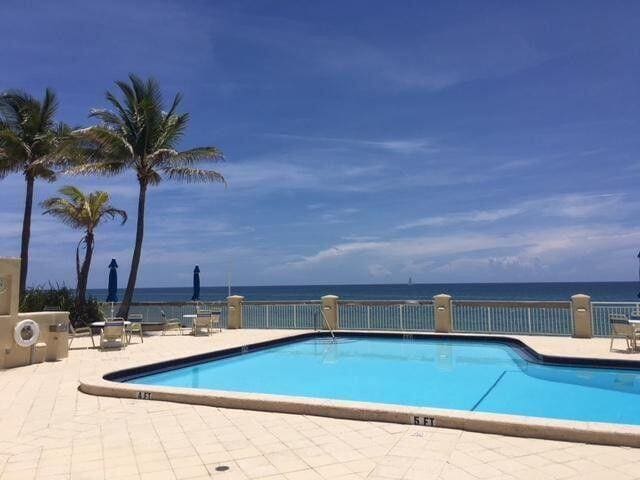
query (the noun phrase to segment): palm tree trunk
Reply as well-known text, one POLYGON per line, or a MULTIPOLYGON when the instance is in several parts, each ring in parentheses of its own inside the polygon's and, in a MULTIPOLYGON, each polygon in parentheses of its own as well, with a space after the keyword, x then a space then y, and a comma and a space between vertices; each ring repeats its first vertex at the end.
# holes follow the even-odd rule
POLYGON ((26 182, 26 194, 23 221, 21 245, 21 256, 20 279, 19 291, 20 299, 24 298, 26 287, 28 269, 29 249, 33 197, 35 178, 30 174, 25 172, 26 182))
POLYGON ((135 244, 132 260, 130 272, 127 285, 122 302, 118 311, 118 317, 127 318, 129 309, 135 288, 141 255, 144 230, 144 220, 147 185, 145 180, 139 179, 139 186, 140 184, 137 217, 137 224, 135 244))
POLYGON ((90 268, 94 246, 94 234, 88 231, 83 241, 85 244, 85 256, 82 265, 78 270, 77 286, 76 293, 77 303, 79 308, 82 308, 86 302, 86 293, 90 268))

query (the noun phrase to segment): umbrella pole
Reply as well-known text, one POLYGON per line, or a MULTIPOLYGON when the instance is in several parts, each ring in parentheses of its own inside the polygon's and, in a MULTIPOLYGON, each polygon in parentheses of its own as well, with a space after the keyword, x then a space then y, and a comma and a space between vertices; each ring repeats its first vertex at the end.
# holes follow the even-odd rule
MULTIPOLYGON (((637 256, 637 257, 639 261, 639 269, 638 273, 639 277, 639 284, 640 282, 640 251, 637 256)), ((640 292, 636 295, 640 298, 640 292)))

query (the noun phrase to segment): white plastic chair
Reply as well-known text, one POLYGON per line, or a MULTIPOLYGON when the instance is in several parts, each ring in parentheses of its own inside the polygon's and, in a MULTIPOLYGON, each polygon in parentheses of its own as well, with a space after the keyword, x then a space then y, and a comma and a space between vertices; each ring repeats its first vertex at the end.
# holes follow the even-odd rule
POLYGON ((168 331, 173 330, 178 330, 181 336, 183 334, 182 329, 182 324, 178 318, 169 318, 168 320, 166 313, 161 309, 161 315, 163 320, 163 324, 162 335, 165 335, 168 331))
POLYGON ((68 348, 71 348, 72 343, 75 338, 86 337, 90 337, 93 346, 95 349, 95 344, 92 327, 81 327, 75 328, 70 321, 69 323, 69 341, 68 348))
POLYGON ((128 319, 131 323, 125 327, 126 332, 127 336, 127 343, 131 343, 132 334, 138 334, 142 343, 144 343, 143 334, 143 328, 142 323, 144 319, 142 314, 133 313, 128 315, 128 319))
POLYGON ((637 347, 637 338, 639 333, 635 326, 631 323, 626 315, 622 314, 609 314, 609 320, 611 331, 610 352, 613 348, 613 342, 615 338, 625 339, 627 348, 627 351, 631 350, 635 351, 637 347))
POLYGON ((126 334, 124 326, 124 320, 120 320, 118 321, 114 321, 106 322, 104 327, 102 328, 100 336, 100 349, 109 348, 126 348, 126 334))
POLYGON ((219 311, 212 311, 211 314, 211 327, 217 327, 219 331, 220 333, 221 331, 221 326, 220 322, 221 312, 219 311))
POLYGON ((197 336, 201 331, 205 331, 208 337, 210 335, 213 321, 212 316, 212 311, 203 311, 196 312, 196 316, 193 320, 192 329, 192 335, 197 336))

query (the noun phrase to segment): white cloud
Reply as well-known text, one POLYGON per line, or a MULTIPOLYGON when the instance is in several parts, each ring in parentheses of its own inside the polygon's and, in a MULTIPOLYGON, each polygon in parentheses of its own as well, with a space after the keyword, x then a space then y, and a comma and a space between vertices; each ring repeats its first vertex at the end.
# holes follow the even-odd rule
POLYGON ((366 235, 349 235, 341 237, 341 240, 349 242, 353 241, 356 242, 361 242, 374 241, 379 239, 379 237, 378 236, 366 235))
POLYGON ((620 231, 620 226, 603 224, 568 227, 539 227, 507 234, 465 234, 455 233, 405 238, 394 238, 383 241, 359 241, 339 243, 310 255, 295 259, 287 263, 284 268, 309 272, 321 269, 339 268, 352 270, 377 265, 390 272, 414 272, 438 282, 441 273, 453 274, 460 280, 470 272, 476 280, 480 274, 495 275, 500 272, 545 271, 553 266, 557 274, 562 265, 581 266, 577 270, 584 272, 588 270, 585 259, 602 254, 610 255, 614 252, 625 250, 633 251, 640 242, 640 229, 628 230, 623 234, 612 235, 611 231, 620 231))
MULTIPOLYGON (((190 196, 206 196, 244 193, 252 195, 295 190, 301 190, 319 192, 349 192, 356 193, 390 191, 421 187, 441 187, 457 185, 467 185, 495 180, 496 176, 491 171, 473 171, 464 167, 449 167, 436 170, 426 170, 420 166, 408 165, 403 167, 394 162, 376 163, 370 161, 359 164, 342 161, 342 157, 337 157, 310 151, 298 151, 281 155, 271 154, 263 158, 222 165, 219 169, 228 181, 228 189, 223 189, 216 185, 209 189, 203 188, 191 189, 190 196), (303 159, 305 163, 298 163, 303 159)), ((157 191, 182 191, 186 187, 168 183, 164 183, 157 191)), ((321 208, 317 204, 313 204, 311 209, 321 208)))
POLYGON ((371 140, 352 138, 313 136, 286 134, 267 134, 267 136, 309 142, 317 144, 324 144, 346 146, 357 148, 379 149, 388 152, 400 154, 433 153, 439 151, 433 140, 424 138, 412 139, 401 139, 371 140))
POLYGON ((437 216, 427 217, 411 222, 399 225, 395 228, 403 230, 419 227, 425 227, 442 226, 460 223, 464 223, 493 222, 511 217, 523 212, 518 208, 507 208, 503 209, 485 210, 474 211, 466 213, 456 213, 444 216, 437 216))
POLYGON ((508 219, 515 216, 527 214, 537 218, 544 217, 562 217, 574 219, 582 219, 600 216, 616 216, 622 212, 637 208, 637 202, 624 201, 624 196, 619 194, 569 194, 565 195, 556 195, 545 198, 514 203, 512 207, 451 213, 446 215, 440 215, 421 218, 417 220, 401 224, 396 227, 399 231, 421 227, 431 227, 471 223, 490 223, 508 219))

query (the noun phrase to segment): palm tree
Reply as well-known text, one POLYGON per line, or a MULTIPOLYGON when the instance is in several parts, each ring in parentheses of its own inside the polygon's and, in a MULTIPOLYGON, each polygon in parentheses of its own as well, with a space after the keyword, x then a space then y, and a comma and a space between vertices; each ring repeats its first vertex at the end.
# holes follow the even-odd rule
POLYGON ((52 197, 41 203, 45 210, 43 214, 51 215, 75 229, 84 229, 84 235, 78 244, 76 250, 76 266, 77 282, 76 295, 77 311, 79 311, 86 302, 86 292, 95 239, 94 231, 100 224, 118 217, 122 219, 122 224, 126 223, 127 217, 126 211, 115 208, 109 203, 110 197, 108 193, 103 191, 97 191, 87 194, 73 186, 65 186, 58 191, 64 197, 52 197), (80 251, 83 246, 85 251, 84 258, 80 263, 80 251))
POLYGON ((46 89, 44 97, 41 101, 22 91, 12 90, 0 94, 0 179, 11 173, 23 173, 26 183, 26 193, 21 242, 21 265, 19 291, 22 299, 26 286, 28 267, 32 209, 35 181, 40 178, 52 183, 56 178, 55 168, 58 161, 53 155, 58 149, 71 130, 66 124, 54 122, 58 105, 55 93, 51 89, 46 89))
POLYGON ((194 168, 197 163, 208 161, 218 161, 223 159, 222 151, 215 147, 202 147, 181 151, 176 150, 188 124, 189 117, 187 113, 176 113, 182 96, 178 93, 167 111, 158 82, 152 78, 144 80, 132 74, 129 78, 129 82, 117 81, 116 85, 120 91, 121 99, 111 92, 106 92, 106 99, 114 110, 98 109, 91 110, 90 116, 101 120, 100 125, 75 132, 75 151, 69 151, 69 155, 80 160, 80 165, 71 169, 70 173, 115 175, 130 169, 136 173, 139 189, 136 236, 129 277, 118 316, 127 318, 136 283, 143 243, 146 196, 149 186, 155 186, 165 179, 196 183, 215 182, 226 183, 224 177, 217 171, 194 168))

